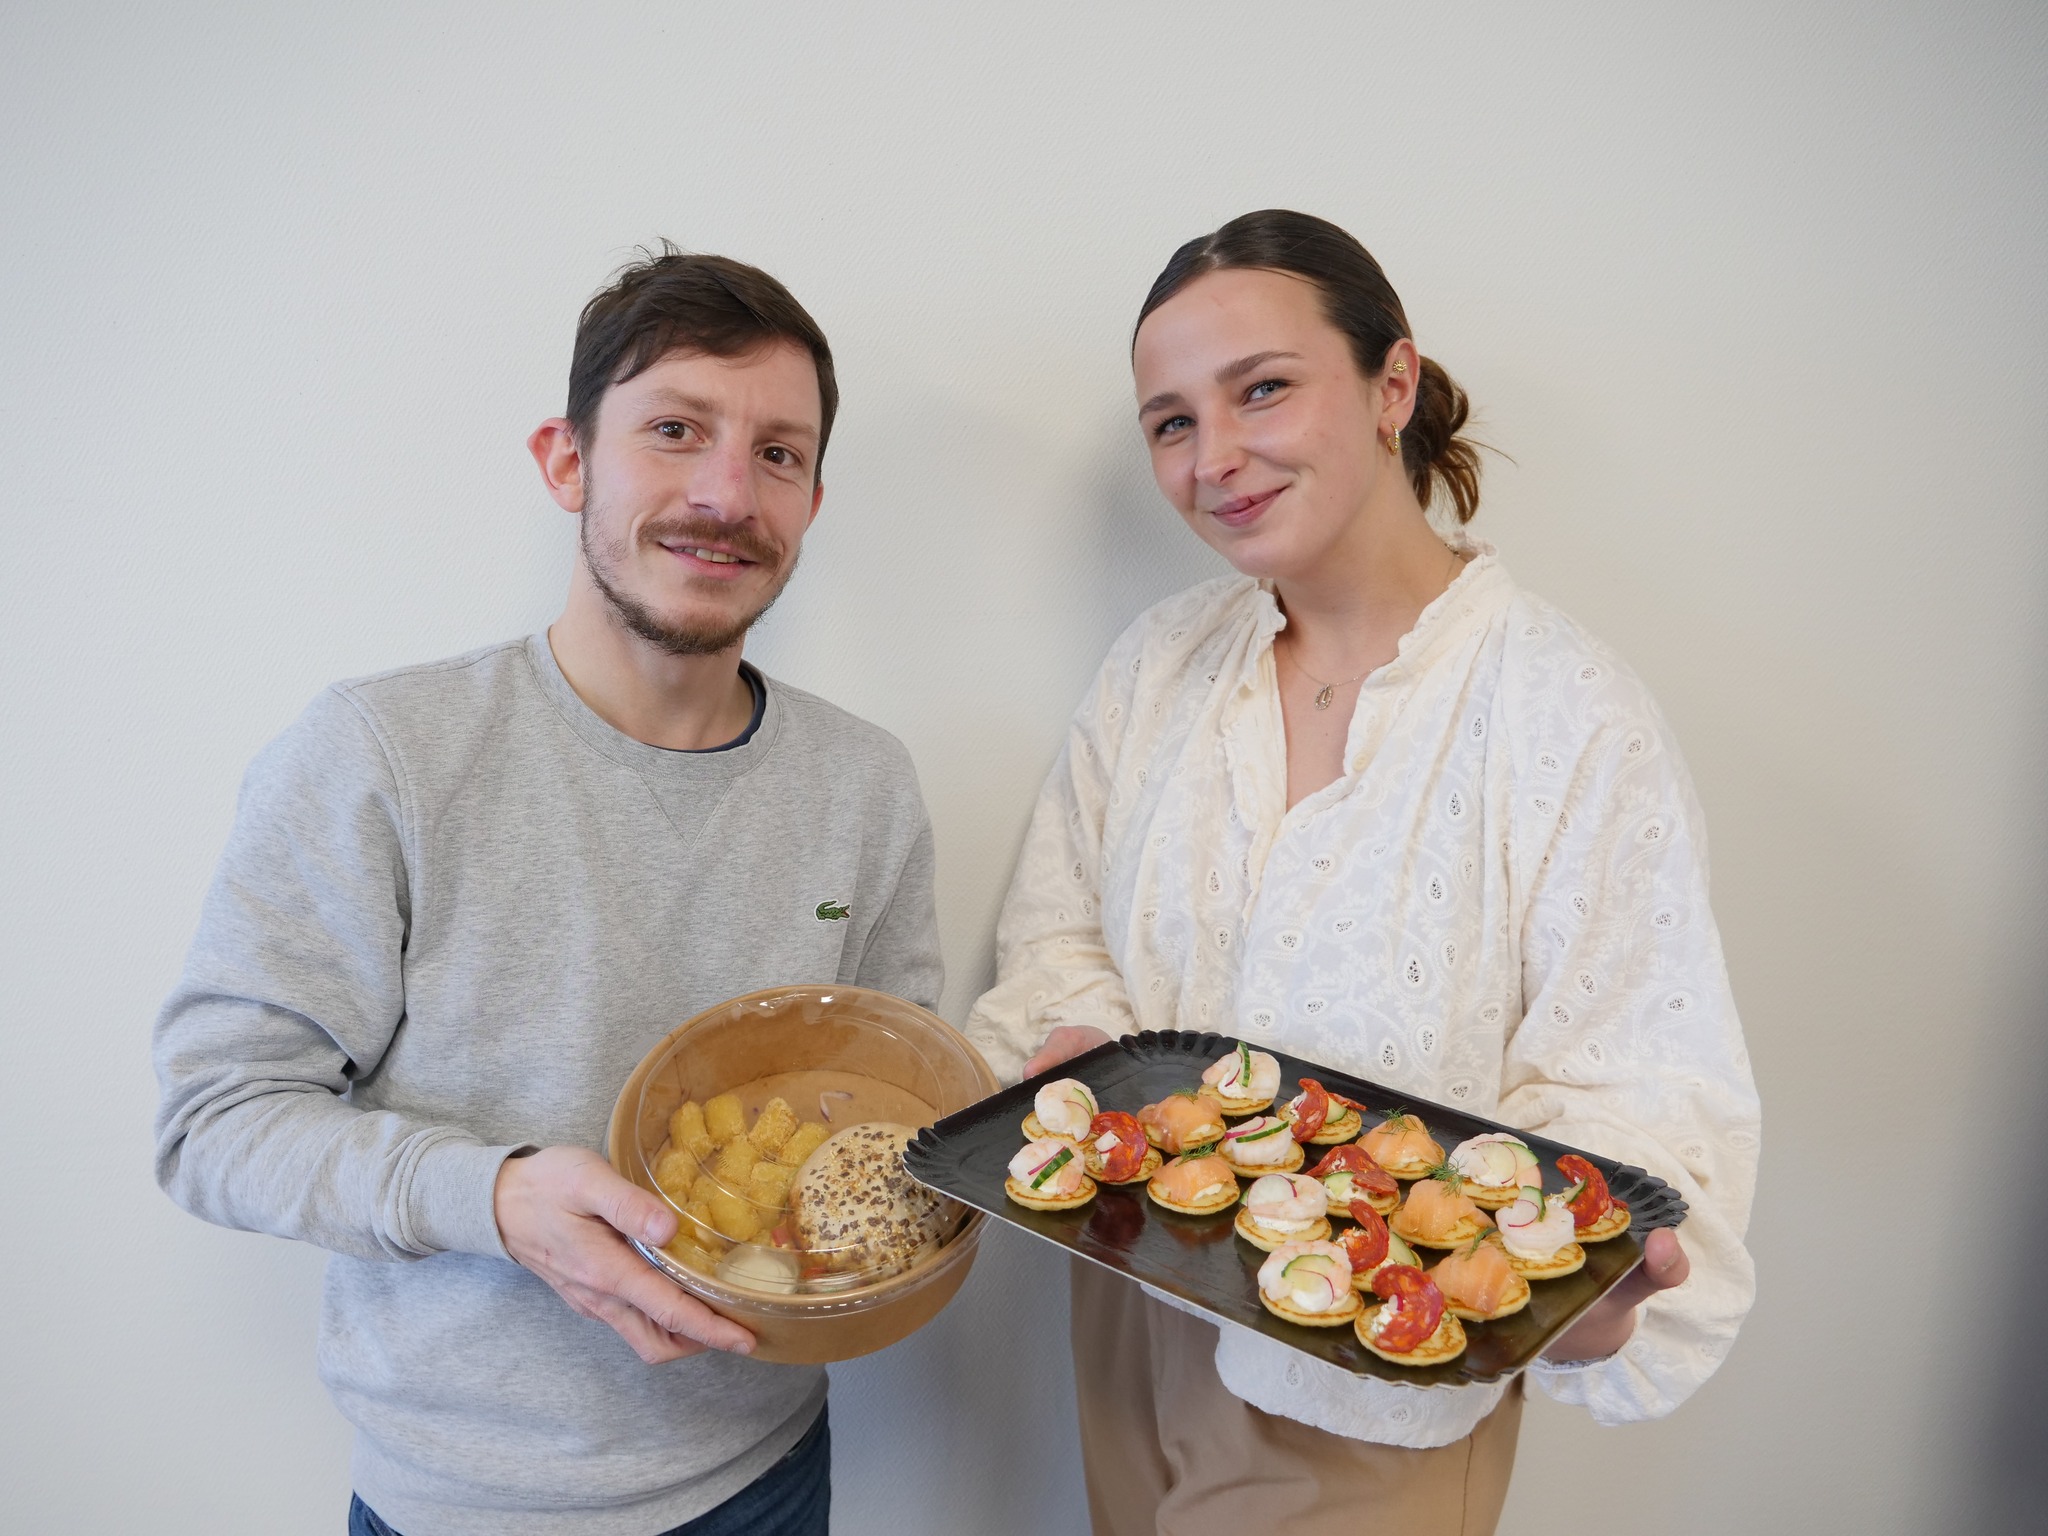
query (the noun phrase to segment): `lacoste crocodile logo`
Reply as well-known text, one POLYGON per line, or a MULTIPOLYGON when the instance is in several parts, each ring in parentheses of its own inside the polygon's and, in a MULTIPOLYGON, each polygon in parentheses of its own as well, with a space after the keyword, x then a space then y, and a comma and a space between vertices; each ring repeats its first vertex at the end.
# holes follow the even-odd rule
POLYGON ((815 910, 817 920, 835 922, 847 919, 850 915, 850 909, 846 903, 828 900, 820 903, 815 910))

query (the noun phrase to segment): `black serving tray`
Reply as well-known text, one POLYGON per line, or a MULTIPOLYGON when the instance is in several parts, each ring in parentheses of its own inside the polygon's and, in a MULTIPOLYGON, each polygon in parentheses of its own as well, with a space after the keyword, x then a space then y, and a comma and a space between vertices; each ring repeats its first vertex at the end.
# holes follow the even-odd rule
MULTIPOLYGON (((1133 1112, 1175 1090, 1198 1086, 1202 1069, 1237 1043, 1215 1032, 1147 1031, 1094 1049, 940 1120, 920 1133, 903 1155, 907 1170, 923 1184, 1074 1253, 1178 1298, 1214 1317, 1238 1323, 1349 1372, 1425 1387, 1494 1383, 1526 1367, 1586 1309, 1642 1261, 1642 1233, 1682 1222, 1687 1207, 1670 1185, 1637 1168, 1278 1052, 1285 1100, 1297 1078, 1309 1077, 1383 1115, 1400 1106, 1416 1112, 1445 1149, 1484 1131, 1510 1131, 1540 1156, 1546 1190, 1564 1188, 1555 1159, 1577 1151, 1602 1171, 1613 1194, 1632 1210, 1628 1233, 1588 1245, 1585 1268, 1566 1279, 1532 1282, 1532 1299, 1523 1311, 1497 1321, 1465 1325, 1469 1344, 1459 1359, 1431 1369, 1397 1366, 1363 1349, 1350 1328, 1312 1328, 1287 1322, 1268 1312, 1258 1299, 1257 1272, 1266 1255, 1233 1232, 1236 1208, 1207 1218, 1179 1215, 1151 1202, 1142 1185, 1102 1186, 1094 1202, 1075 1211, 1037 1212, 1008 1201, 1003 1191, 1009 1160, 1024 1143, 1021 1125, 1041 1085, 1061 1077, 1077 1078, 1093 1089, 1102 1108, 1133 1112)), ((1309 1147, 1311 1161, 1329 1149, 1309 1147)))

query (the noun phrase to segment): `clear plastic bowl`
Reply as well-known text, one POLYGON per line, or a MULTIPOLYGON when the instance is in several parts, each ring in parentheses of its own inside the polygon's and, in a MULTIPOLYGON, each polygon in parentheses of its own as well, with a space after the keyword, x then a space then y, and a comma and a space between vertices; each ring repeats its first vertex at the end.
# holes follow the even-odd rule
POLYGON ((636 1243, 644 1257, 679 1285, 756 1334, 754 1358, 785 1363, 818 1363, 854 1358, 898 1341, 936 1315, 966 1278, 985 1217, 914 1185, 874 1131, 848 1139, 839 1133, 883 1121, 916 1130, 997 1090, 995 1077, 974 1047, 940 1018, 898 997, 859 987, 805 985, 770 988, 721 1003, 680 1025, 651 1051, 625 1083, 613 1110, 607 1152, 620 1175, 665 1199, 679 1214, 679 1237, 664 1250, 636 1243), (685 1102, 706 1109, 723 1096, 736 1097, 743 1134, 673 1153, 670 1120, 685 1102), (804 1150, 763 1129, 752 1156, 726 1152, 736 1138, 754 1144, 764 1106, 783 1098, 799 1127, 807 1122, 840 1139, 797 1164, 781 1160, 804 1150), (849 1139, 863 1141, 855 1179, 834 1182, 830 1171, 849 1139), (774 1197, 782 1173, 810 1188, 798 1212, 774 1197))

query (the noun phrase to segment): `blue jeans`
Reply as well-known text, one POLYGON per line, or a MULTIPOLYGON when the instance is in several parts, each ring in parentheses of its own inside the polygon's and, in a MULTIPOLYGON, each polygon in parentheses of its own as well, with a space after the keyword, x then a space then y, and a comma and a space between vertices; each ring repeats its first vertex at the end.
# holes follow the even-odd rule
MULTIPOLYGON (((827 1536, 830 1501, 830 1437, 827 1411, 822 1409, 810 1429, 781 1460, 721 1505, 661 1536, 827 1536)), ((357 1497, 351 1499, 348 1536, 400 1536, 357 1497)))

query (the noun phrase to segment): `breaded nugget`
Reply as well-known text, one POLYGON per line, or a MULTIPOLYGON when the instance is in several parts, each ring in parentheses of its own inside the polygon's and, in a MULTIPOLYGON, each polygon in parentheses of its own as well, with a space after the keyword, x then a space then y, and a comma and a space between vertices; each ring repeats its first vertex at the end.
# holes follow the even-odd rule
POLYGON ((742 1196, 721 1191, 710 1202, 712 1223, 718 1234, 732 1242, 744 1242, 752 1240, 760 1230, 759 1214, 753 1204, 742 1196))
POLYGON ((653 1171, 654 1182, 665 1193, 680 1202, 686 1202, 701 1169, 697 1159, 687 1148, 673 1145, 660 1155, 653 1171))
POLYGON ((714 1221, 709 1202, 693 1202, 684 1209, 684 1219, 679 1224, 678 1237, 668 1246, 671 1252, 692 1246, 716 1258, 727 1246, 716 1233, 714 1221))
POLYGON ((671 1141, 674 1146, 686 1148, 701 1161, 708 1158, 714 1144, 707 1128, 703 1108, 693 1101, 687 1101, 676 1109, 670 1117, 669 1128, 671 1141))
POLYGON ((758 1162, 750 1174, 748 1193, 760 1205, 777 1211, 786 1204, 790 1185, 796 1171, 775 1162, 758 1162))
POLYGON ((733 1189, 744 1188, 753 1168, 760 1158, 759 1150, 749 1141, 743 1138, 727 1143, 719 1149, 712 1167, 726 1186, 733 1189))
POLYGON ((789 1105, 780 1097, 773 1097, 763 1109, 748 1135, 753 1144, 765 1155, 773 1155, 786 1143, 797 1127, 797 1117, 789 1105))
POLYGON ((807 1121, 801 1123, 781 1146, 775 1155, 778 1162, 792 1169, 798 1168, 830 1135, 829 1128, 820 1123, 807 1121))
POLYGON ((745 1130, 744 1117, 740 1102, 736 1095, 727 1093, 714 1097, 705 1104, 703 1111, 706 1129, 715 1145, 722 1147, 742 1136, 745 1130))

